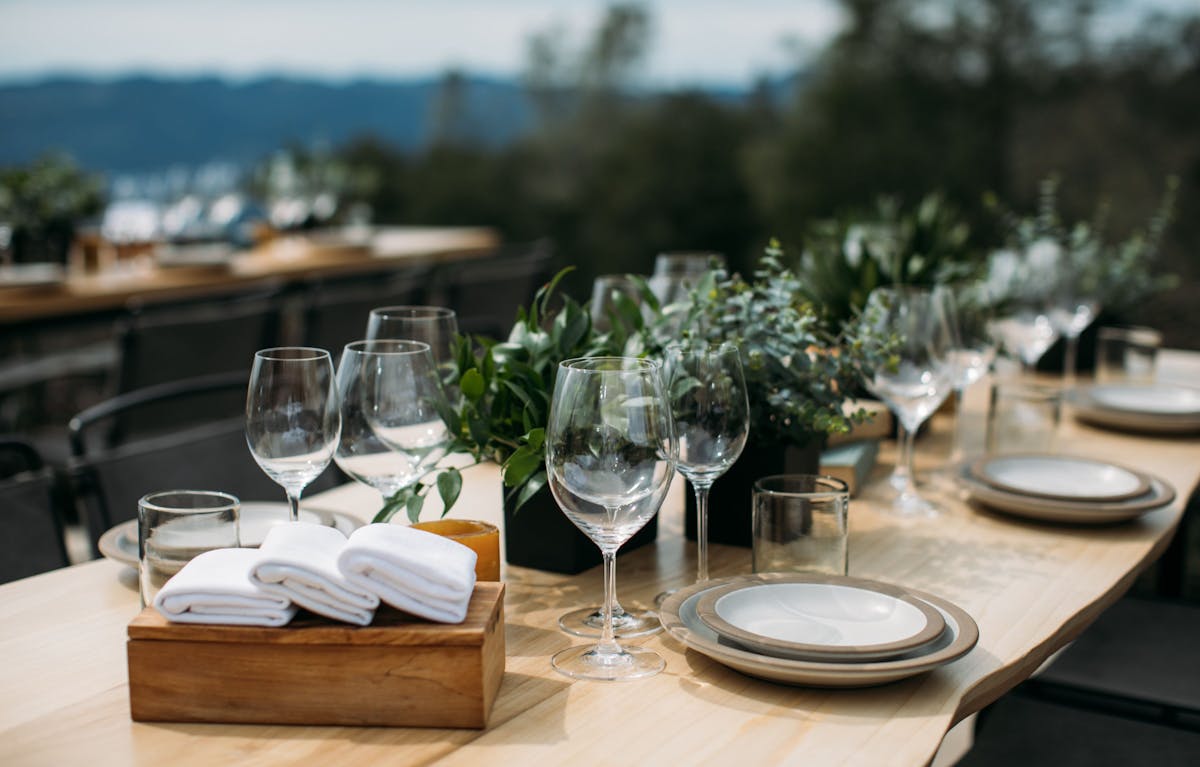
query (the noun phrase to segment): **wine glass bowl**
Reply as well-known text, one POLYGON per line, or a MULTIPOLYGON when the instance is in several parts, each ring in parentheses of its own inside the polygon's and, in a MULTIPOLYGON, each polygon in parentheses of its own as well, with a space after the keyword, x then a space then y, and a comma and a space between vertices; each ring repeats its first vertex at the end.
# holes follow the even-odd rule
POLYGON ((645 648, 623 648, 617 643, 613 629, 615 606, 615 552, 657 512, 674 472, 677 448, 670 409, 665 398, 658 363, 645 359, 614 357, 571 359, 560 364, 553 394, 546 434, 546 468, 551 490, 566 516, 600 548, 604 560, 605 588, 604 624, 598 645, 573 647, 556 654, 551 663, 558 672, 580 679, 623 680, 653 675, 665 667, 662 658, 645 648), (566 494, 585 503, 566 502, 566 494))
POLYGON ((325 350, 305 347, 279 347, 258 351, 255 356, 248 388, 246 410, 246 438, 249 449, 261 469, 287 492, 291 521, 299 520, 299 500, 303 489, 321 474, 331 461, 339 440, 341 421, 330 354, 325 350))
POLYGON ((352 478, 378 490, 385 499, 419 480, 444 453, 449 437, 439 419, 428 417, 437 414, 437 382, 428 380, 434 374, 428 345, 418 341, 366 340, 346 345, 338 366, 336 379, 342 418, 342 433, 334 458, 338 466, 352 478), (401 424, 395 416, 380 415, 380 408, 395 407, 411 416, 401 424), (402 400, 406 397, 432 399, 422 414, 420 406, 405 405, 402 400), (400 386, 387 396, 379 396, 376 387, 400 386), (389 439, 381 437, 376 425, 389 439))

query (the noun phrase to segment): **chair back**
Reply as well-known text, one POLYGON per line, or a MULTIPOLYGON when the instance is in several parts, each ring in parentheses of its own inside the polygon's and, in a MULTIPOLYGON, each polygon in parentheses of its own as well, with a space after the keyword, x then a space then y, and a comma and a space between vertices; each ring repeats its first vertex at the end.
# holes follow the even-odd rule
MULTIPOLYGON (((123 395, 84 411, 71 420, 69 429, 74 460, 72 472, 94 552, 100 535, 114 525, 137 517, 138 499, 150 492, 173 489, 201 489, 226 491, 245 501, 284 501, 285 492, 258 467, 245 441, 244 402, 249 372, 232 372, 156 386, 123 395), (242 405, 235 413, 224 412, 223 417, 165 434, 127 440, 115 446, 97 449, 88 432, 103 427, 107 421, 143 409, 164 407, 187 409, 191 400, 216 393, 239 393, 242 405)), ((305 492, 316 492, 333 486, 341 480, 333 467, 307 487, 305 492)))
POLYGON ((398 272, 390 272, 337 280, 326 280, 313 283, 308 289, 304 324, 303 345, 326 349, 336 362, 345 344, 365 338, 370 311, 375 308, 391 305, 417 305, 425 303, 429 274, 427 269, 417 268, 398 272))
POLYGON ((44 466, 36 451, 28 444, 18 440, 0 438, 0 584, 69 565, 61 522, 54 510, 52 501, 53 473, 44 466))
POLYGON ((460 333, 483 335, 500 340, 506 339, 519 308, 528 305, 539 287, 549 278, 553 254, 550 240, 540 240, 527 244, 506 246, 488 258, 457 263, 443 267, 443 289, 449 306, 456 311, 460 333))

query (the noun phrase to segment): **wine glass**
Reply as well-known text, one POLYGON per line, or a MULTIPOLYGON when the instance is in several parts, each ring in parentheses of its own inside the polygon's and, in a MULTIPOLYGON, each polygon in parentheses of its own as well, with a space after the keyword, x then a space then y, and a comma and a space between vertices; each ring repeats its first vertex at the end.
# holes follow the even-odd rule
POLYGON ((325 470, 331 460, 339 439, 341 423, 331 359, 327 350, 304 347, 279 347, 256 352, 249 384, 246 408, 246 439, 254 459, 269 477, 285 489, 292 521, 299 520, 299 502, 303 489, 325 470))
POLYGON ((993 298, 987 284, 979 281, 947 284, 936 289, 942 302, 951 333, 952 342, 949 359, 954 375, 955 415, 948 469, 951 474, 964 457, 961 437, 963 404, 965 390, 978 381, 988 372, 996 353, 995 337, 991 331, 993 319, 993 298))
POLYGON ((1076 376, 1078 345, 1080 335, 1096 319, 1101 307, 1097 294, 1098 288, 1084 260, 1091 252, 1080 253, 1068 252, 1061 260, 1057 285, 1050 308, 1050 319, 1065 341, 1063 364, 1063 384, 1066 389, 1074 388, 1076 376))
MULTIPOLYGON (((368 467, 380 459, 358 462, 353 458, 339 460, 339 465, 350 464, 348 472, 357 479, 354 469, 361 471, 361 481, 373 484, 368 478, 390 473, 389 465, 400 473, 391 476, 396 490, 412 484, 435 467, 448 451, 452 436, 444 418, 448 405, 429 346, 423 342, 407 340, 374 340, 347 345, 346 352, 362 359, 353 388, 359 413, 353 426, 356 444, 362 435, 359 429, 364 423, 378 442, 391 449, 398 461, 395 465, 385 459, 384 468, 368 473, 368 467)), ((364 455, 379 455, 378 446, 363 440, 364 455)))
POLYGON ((553 668, 570 677, 605 680, 623 680, 655 675, 665 666, 663 659, 654 652, 640 647, 622 648, 615 639, 612 622, 615 602, 615 557, 617 549, 652 518, 661 503, 643 502, 660 495, 672 479, 677 450, 670 409, 664 394, 659 365, 651 360, 617 357, 571 359, 560 364, 551 404, 546 436, 546 463, 549 485, 566 516, 600 548, 604 563, 605 607, 602 633, 598 645, 572 647, 552 657, 553 668), (587 507, 561 502, 563 491, 589 502, 587 507))
POLYGON ((714 481, 731 467, 742 453, 749 433, 749 403, 739 349, 731 343, 714 344, 691 342, 667 347, 664 357, 664 376, 679 445, 678 469, 692 484, 696 502, 697 516, 697 581, 708 581, 707 530, 709 491, 714 481))
POLYGON ((458 331, 456 313, 452 309, 435 306, 388 306, 372 309, 369 315, 366 340, 391 339, 396 340, 414 340, 428 344, 434 361, 441 374, 444 383, 449 383, 448 374, 452 371, 455 358, 455 341, 458 331))
POLYGON ((955 372, 949 356, 953 345, 941 294, 927 288, 898 286, 875 289, 869 296, 863 314, 864 320, 880 334, 895 340, 896 346, 891 364, 878 366, 868 387, 890 407, 903 429, 901 449, 889 484, 897 491, 892 506, 892 512, 905 516, 932 516, 938 514, 938 508, 919 494, 913 478, 913 441, 918 428, 943 402, 955 384, 955 372))
POLYGON ((378 411, 382 401, 394 399, 401 401, 406 397, 432 399, 434 413, 438 412, 440 391, 430 356, 430 347, 425 342, 404 340, 364 340, 346 345, 337 369, 336 381, 340 405, 343 432, 333 459, 343 471, 354 479, 379 491, 385 500, 400 490, 418 481, 446 451, 430 450, 415 454, 395 449, 372 429, 372 417, 379 420, 378 411), (379 397, 376 388, 403 385, 392 398, 379 397))
POLYGON ((598 275, 594 280, 590 305, 590 313, 593 325, 599 332, 606 332, 612 329, 612 315, 617 314, 617 306, 618 296, 623 297, 639 307, 641 303, 641 296, 635 283, 629 276, 617 274, 598 275))
POLYGON ((1059 329, 1051 317, 1054 288, 1057 282, 1056 270, 1058 261, 1056 246, 1046 243, 1033 246, 1022 257, 1007 251, 993 255, 990 281, 998 285, 998 292, 1003 296, 997 316, 991 326, 992 332, 1002 344, 1007 352, 1017 356, 1027 374, 1033 374, 1041 357, 1059 338, 1059 329))

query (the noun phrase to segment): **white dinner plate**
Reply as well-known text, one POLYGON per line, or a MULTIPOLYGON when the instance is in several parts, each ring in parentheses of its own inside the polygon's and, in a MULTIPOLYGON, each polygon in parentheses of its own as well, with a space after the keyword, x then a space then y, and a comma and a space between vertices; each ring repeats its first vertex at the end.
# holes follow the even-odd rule
POLYGON ((1145 475, 1110 463, 1081 457, 1044 454, 1013 454, 982 459, 969 467, 973 476, 998 489, 1025 495, 1064 500, 1097 501, 1119 501, 1143 496, 1150 488, 1150 481, 1145 475))
POLYGON ((1149 387, 1110 387, 1096 386, 1077 390, 1071 394, 1072 410, 1077 419, 1090 424, 1121 430, 1161 434, 1182 434, 1200 432, 1200 412, 1192 411, 1177 412, 1180 407, 1187 407, 1193 396, 1200 396, 1199 391, 1185 387, 1156 385, 1149 387), (1175 391, 1173 395, 1167 394, 1162 405, 1157 409, 1133 410, 1109 405, 1144 401, 1145 392, 1137 393, 1131 401, 1122 393, 1112 391, 1116 388, 1127 391, 1133 389, 1175 391), (1095 396, 1098 390, 1102 399, 1111 404, 1102 404, 1095 396))
POLYGON ((1200 390, 1175 385, 1161 384, 1133 385, 1120 385, 1108 384, 1092 386, 1089 393, 1093 402, 1101 407, 1128 412, 1137 413, 1165 415, 1200 415, 1200 390))
POLYGON ((966 473, 960 475, 960 480, 974 501, 995 510, 1018 516, 1036 520, 1089 525, 1108 524, 1130 520, 1171 503, 1176 497, 1175 490, 1165 481, 1151 475, 1146 475, 1150 481, 1150 489, 1142 496, 1121 501, 1067 501, 1007 492, 978 481, 966 473))
POLYGON ((946 625, 940 613, 928 604, 889 584, 837 576, 797 575, 766 583, 738 582, 704 592, 696 607, 699 619, 718 634, 756 652, 787 658, 822 661, 863 661, 890 658, 932 643, 942 635, 946 625))
MULTIPOLYGON (((241 505, 239 513, 239 537, 243 547, 256 547, 260 545, 271 527, 287 522, 289 514, 287 503, 261 502, 248 502, 241 505)), ((138 540, 137 519, 117 525, 105 532, 98 541, 98 547, 103 557, 135 567, 138 562, 138 540)), ((347 536, 363 524, 360 520, 342 513, 302 509, 299 516, 302 521, 315 522, 334 527, 347 536)))
POLYGON ((921 591, 909 590, 910 594, 926 602, 939 611, 947 629, 937 641, 913 652, 887 660, 862 662, 821 662, 780 658, 761 654, 729 644, 698 618, 696 606, 705 591, 742 580, 765 583, 782 576, 770 574, 750 575, 739 576, 702 582, 679 590, 666 599, 660 610, 660 618, 667 632, 689 648, 719 663, 751 676, 771 681, 795 685, 841 688, 866 687, 888 683, 929 671, 960 658, 971 650, 979 640, 978 626, 966 612, 946 600, 921 591))

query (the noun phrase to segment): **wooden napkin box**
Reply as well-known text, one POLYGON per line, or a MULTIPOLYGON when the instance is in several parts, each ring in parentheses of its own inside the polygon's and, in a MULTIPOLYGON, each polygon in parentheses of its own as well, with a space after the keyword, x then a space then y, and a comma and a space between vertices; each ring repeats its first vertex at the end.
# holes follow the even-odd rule
POLYGON ((485 582, 477 584, 464 622, 458 626, 424 622, 382 605, 370 627, 356 627, 301 613, 287 627, 273 628, 170 623, 150 607, 129 623, 127 650, 131 717, 137 721, 485 728, 505 669, 503 583, 485 582))

